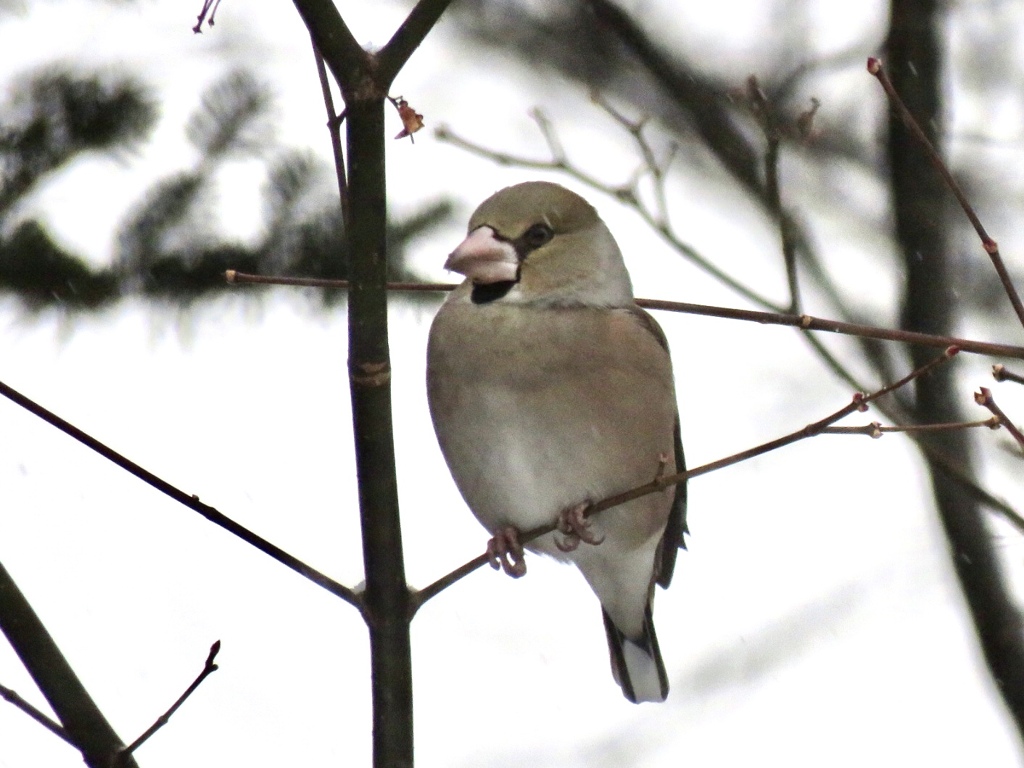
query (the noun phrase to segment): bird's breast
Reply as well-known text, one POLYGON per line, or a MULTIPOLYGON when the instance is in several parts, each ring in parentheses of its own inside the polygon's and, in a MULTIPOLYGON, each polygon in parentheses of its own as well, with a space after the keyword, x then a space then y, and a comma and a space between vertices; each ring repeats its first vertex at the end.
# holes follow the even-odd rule
POLYGON ((428 346, 428 399, 439 443, 459 489, 474 514, 492 532, 507 524, 525 529, 551 522, 560 510, 586 500, 595 500, 650 480, 657 469, 659 454, 671 455, 675 407, 669 358, 651 334, 623 314, 601 309, 546 310, 447 303, 434 320, 428 346))

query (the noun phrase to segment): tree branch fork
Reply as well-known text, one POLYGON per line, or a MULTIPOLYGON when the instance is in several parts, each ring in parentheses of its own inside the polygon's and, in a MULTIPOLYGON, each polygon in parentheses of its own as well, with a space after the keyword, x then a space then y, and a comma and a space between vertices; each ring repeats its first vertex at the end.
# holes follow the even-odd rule
MULTIPOLYGON (((221 646, 219 639, 212 644, 208 656, 200 673, 171 706, 168 710, 158 717, 151 726, 129 745, 122 748, 113 760, 111 768, 132 765, 132 754, 169 722, 170 718, 212 673, 220 667, 214 662, 221 646)), ((81 748, 63 726, 20 696, 17 692, 0 684, 0 696, 16 707, 74 748, 81 748)))

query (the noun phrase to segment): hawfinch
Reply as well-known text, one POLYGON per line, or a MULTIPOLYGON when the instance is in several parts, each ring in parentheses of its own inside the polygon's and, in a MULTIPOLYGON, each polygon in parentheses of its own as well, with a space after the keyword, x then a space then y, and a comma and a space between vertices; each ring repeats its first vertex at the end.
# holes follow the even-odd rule
POLYGON ((492 564, 517 577, 526 571, 518 533, 558 521, 558 530, 526 543, 527 548, 575 564, 600 600, 614 677, 629 702, 664 702, 669 687, 652 620, 653 584, 668 586, 686 527, 684 484, 587 517, 587 504, 652 481, 659 471, 673 473, 684 469, 672 370, 665 336, 656 321, 634 303, 631 282, 617 244, 594 208, 583 198, 557 184, 537 181, 507 187, 484 201, 470 218, 467 238, 450 254, 445 267, 467 277, 441 307, 429 330, 427 381, 430 412, 440 447, 457 486, 473 514, 494 537, 487 545, 492 564))

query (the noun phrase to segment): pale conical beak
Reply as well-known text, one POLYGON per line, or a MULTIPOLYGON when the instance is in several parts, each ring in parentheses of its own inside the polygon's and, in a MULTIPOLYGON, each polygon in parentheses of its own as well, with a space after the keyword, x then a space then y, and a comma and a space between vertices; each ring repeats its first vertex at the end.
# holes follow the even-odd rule
POLYGON ((515 251, 510 243, 499 240, 494 237, 494 230, 487 226, 481 226, 471 232, 467 237, 449 256, 444 265, 445 269, 457 272, 469 278, 476 284, 487 284, 506 281, 516 281, 520 262, 515 251))

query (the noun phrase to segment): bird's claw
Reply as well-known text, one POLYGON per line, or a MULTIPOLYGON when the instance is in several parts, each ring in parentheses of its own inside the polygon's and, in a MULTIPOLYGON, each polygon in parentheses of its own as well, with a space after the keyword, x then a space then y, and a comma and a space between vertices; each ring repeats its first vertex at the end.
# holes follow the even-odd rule
POLYGON ((513 527, 507 527, 500 530, 488 541, 486 554, 492 568, 502 570, 512 578, 519 578, 525 575, 527 569, 524 557, 524 549, 519 540, 519 532, 513 527))
POLYGON ((566 509, 559 514, 557 526, 559 531, 565 536, 561 541, 555 536, 555 545, 561 551, 567 553, 577 549, 581 541, 593 545, 597 545, 603 542, 604 537, 595 535, 590 529, 590 521, 584 514, 590 505, 588 501, 566 509))

